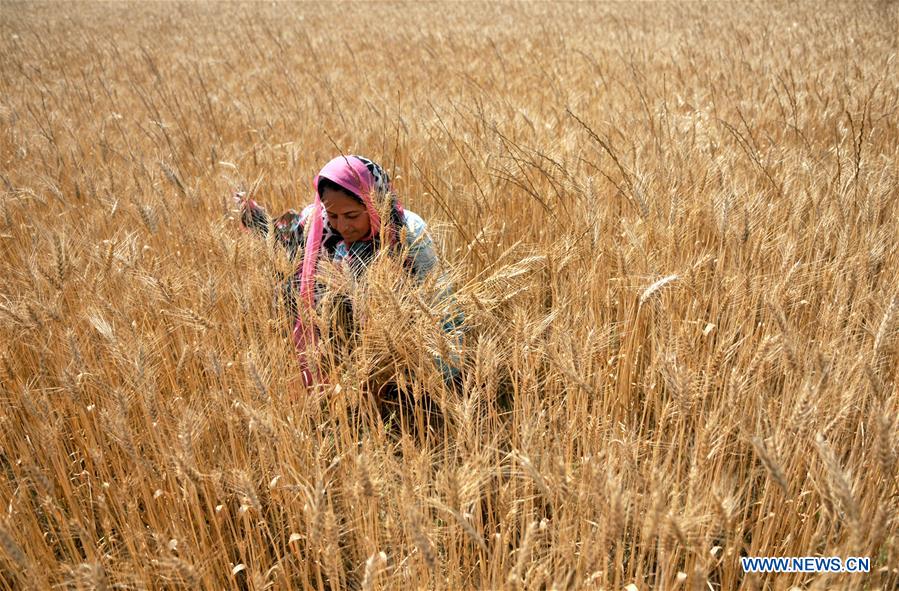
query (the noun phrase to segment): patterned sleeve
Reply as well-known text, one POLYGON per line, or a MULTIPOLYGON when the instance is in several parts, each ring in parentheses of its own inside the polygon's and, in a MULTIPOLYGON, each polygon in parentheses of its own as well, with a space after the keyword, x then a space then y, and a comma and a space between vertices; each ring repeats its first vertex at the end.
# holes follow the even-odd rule
POLYGON ((274 225, 275 235, 277 239, 286 249, 290 257, 293 258, 304 242, 304 224, 305 220, 301 214, 292 209, 285 212, 274 221, 274 225))

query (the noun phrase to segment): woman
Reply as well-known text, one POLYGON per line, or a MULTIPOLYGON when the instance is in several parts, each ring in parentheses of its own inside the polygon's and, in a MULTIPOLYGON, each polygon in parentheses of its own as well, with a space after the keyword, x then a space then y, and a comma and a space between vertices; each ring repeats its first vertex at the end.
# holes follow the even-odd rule
MULTIPOLYGON (((389 176, 379 165, 364 157, 350 155, 336 157, 326 164, 314 179, 315 201, 300 213, 290 210, 273 222, 276 237, 294 259, 300 244, 304 244, 303 259, 297 273, 286 282, 285 293, 294 321, 293 336, 299 353, 304 382, 308 387, 315 379, 305 359, 305 350, 318 336, 311 325, 304 323, 295 302, 299 290, 299 305, 309 310, 317 305, 320 294, 315 279, 319 257, 326 256, 336 263, 347 265, 355 276, 360 277, 381 247, 382 236, 393 251, 404 253, 403 267, 419 282, 438 267, 433 243, 423 219, 413 212, 404 209, 391 187, 389 176), (388 220, 382 220, 376 205, 385 199, 389 202, 388 220)), ((242 208, 241 220, 244 226, 267 235, 270 217, 258 204, 239 195, 242 208)), ((459 370, 438 357, 436 362, 448 383, 459 383, 459 370)), ((444 320, 443 328, 448 332, 456 330, 461 322, 461 316, 444 320)), ((345 314, 352 316, 351 305, 343 308, 345 314)), ((449 296, 448 289, 441 296, 449 296)))

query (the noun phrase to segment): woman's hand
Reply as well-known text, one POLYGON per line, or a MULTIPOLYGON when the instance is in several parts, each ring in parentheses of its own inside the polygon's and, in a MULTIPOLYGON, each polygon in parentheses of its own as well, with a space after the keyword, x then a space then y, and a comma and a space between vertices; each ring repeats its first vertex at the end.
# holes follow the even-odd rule
POLYGON ((247 200, 247 195, 246 191, 242 190, 235 190, 232 196, 233 201, 235 209, 231 211, 237 213, 241 213, 246 206, 247 200))
POLYGON ((233 212, 238 215, 241 222, 244 227, 260 232, 267 235, 269 219, 267 212, 252 199, 248 198, 247 191, 243 190, 236 190, 232 196, 235 208, 233 212))

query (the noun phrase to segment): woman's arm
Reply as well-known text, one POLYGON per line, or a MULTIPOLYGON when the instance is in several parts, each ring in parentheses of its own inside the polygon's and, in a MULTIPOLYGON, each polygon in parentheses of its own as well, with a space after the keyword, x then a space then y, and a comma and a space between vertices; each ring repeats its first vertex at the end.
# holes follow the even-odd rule
POLYGON ((290 209, 273 220, 264 207, 260 205, 251 199, 243 199, 239 193, 237 198, 241 198, 241 222, 244 227, 262 237, 268 237, 270 223, 274 230, 276 240, 286 249, 292 259, 304 242, 304 235, 303 230, 309 207, 300 212, 290 209))
POLYGON ((421 217, 410 211, 405 212, 406 245, 412 273, 416 280, 421 281, 437 267, 437 257, 433 241, 427 230, 427 225, 421 217))

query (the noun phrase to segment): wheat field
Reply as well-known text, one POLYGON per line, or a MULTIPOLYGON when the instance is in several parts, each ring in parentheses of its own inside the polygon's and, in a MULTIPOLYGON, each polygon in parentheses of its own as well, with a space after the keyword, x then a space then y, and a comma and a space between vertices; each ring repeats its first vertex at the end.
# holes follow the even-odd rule
POLYGON ((899 248, 899 8, 896 3, 370 4, 4 3, 0 18, 0 589, 785 589, 896 589, 899 584, 899 248), (427 219, 467 322, 460 342, 444 336, 438 325, 449 304, 433 299, 434 284, 409 285, 391 258, 379 258, 362 286, 342 284, 339 269, 324 276, 334 290, 355 289, 366 320, 351 352, 329 339, 327 299, 319 313, 327 381, 307 390, 299 379, 277 277, 293 269, 280 247, 242 232, 231 195, 242 188, 275 213, 311 202, 313 174, 337 153, 363 153, 387 167, 404 204, 427 219), (869 556, 869 573, 743 574, 740 556, 869 556), (396 381, 409 394, 439 406, 439 422, 414 404, 407 424, 377 414, 373 375, 396 381), (456 354, 465 368, 462 389, 448 389, 431 360, 435 354, 456 354))

